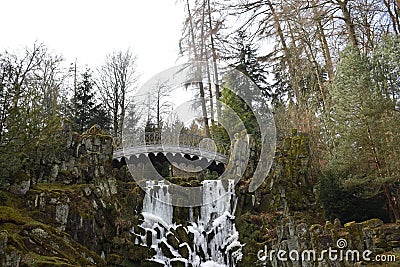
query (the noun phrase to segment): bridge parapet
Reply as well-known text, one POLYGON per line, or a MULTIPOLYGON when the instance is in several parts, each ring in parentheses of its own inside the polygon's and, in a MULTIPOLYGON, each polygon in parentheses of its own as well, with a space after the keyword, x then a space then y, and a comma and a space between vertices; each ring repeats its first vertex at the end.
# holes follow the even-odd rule
POLYGON ((230 153, 231 145, 220 141, 211 139, 206 137, 189 133, 182 133, 167 131, 163 132, 149 132, 126 135, 121 139, 115 139, 116 149, 114 153, 114 158, 120 158, 127 154, 129 155, 154 152, 160 152, 181 153, 195 155, 201 157, 210 158, 215 154, 215 158, 222 162, 226 163, 230 153))

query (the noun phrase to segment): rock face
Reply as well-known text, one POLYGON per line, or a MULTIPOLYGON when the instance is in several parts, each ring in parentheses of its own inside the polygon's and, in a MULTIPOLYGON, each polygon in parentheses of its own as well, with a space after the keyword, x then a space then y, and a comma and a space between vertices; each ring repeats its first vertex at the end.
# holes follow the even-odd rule
POLYGON ((328 221, 323 225, 319 224, 309 225, 303 222, 301 223, 297 222, 291 217, 287 217, 280 222, 277 228, 277 237, 276 241, 273 245, 267 246, 263 249, 261 255, 266 257, 261 262, 274 266, 314 266, 315 263, 319 266, 353 266, 358 262, 362 262, 365 264, 372 264, 375 260, 377 254, 381 258, 383 254, 388 259, 388 264, 398 261, 400 254, 400 223, 388 224, 384 224, 380 219, 373 219, 360 223, 351 222, 347 223, 343 226, 337 221, 333 224, 328 221), (285 255, 286 261, 279 260, 276 255, 270 256, 272 250, 278 251, 279 250, 285 251, 285 255), (325 254, 322 253, 326 250, 325 254))
MULTIPOLYGON (((290 215, 295 216, 300 215, 306 221, 310 220, 316 222, 316 218, 324 218, 323 211, 314 191, 316 183, 313 181, 309 172, 309 159, 308 136, 304 134, 300 134, 294 131, 291 136, 286 137, 281 146, 276 149, 275 158, 269 174, 264 183, 254 192, 250 194, 248 189, 250 181, 240 181, 236 189, 236 193, 238 197, 238 203, 236 211, 236 223, 240 236, 240 241, 247 244, 243 248, 243 259, 239 266, 248 266, 257 262, 257 251, 264 249, 265 245, 275 244, 277 241, 277 226, 282 219, 290 215)), ((248 166, 254 166, 254 163, 250 162, 248 166)))
POLYGON ((396 254, 399 250, 398 243, 398 224, 388 225, 383 225, 381 220, 373 220, 362 223, 349 223, 342 227, 338 221, 334 224, 324 220, 324 211, 319 200, 318 183, 311 177, 309 163, 310 157, 308 145, 308 136, 293 131, 292 135, 285 138, 282 145, 276 149, 275 159, 270 172, 262 186, 253 193, 248 192, 248 181, 242 182, 237 186, 236 191, 238 198, 238 204, 235 215, 236 226, 240 234, 239 240, 246 244, 243 248, 243 259, 238 266, 250 266, 256 264, 271 266, 339 266, 353 266, 355 262, 321 261, 287 261, 279 260, 275 257, 271 260, 258 260, 257 253, 261 251, 261 256, 265 256, 264 250, 284 250, 288 255, 290 251, 295 250, 301 251, 312 250, 319 252, 330 247, 336 248, 337 239, 344 238, 348 243, 349 248, 357 249, 361 252, 368 248, 376 254, 392 252, 396 254), (397 233, 392 235, 383 233, 389 232, 397 233), (397 240, 392 242, 392 238, 397 240), (391 230, 383 230, 387 228, 391 230))
POLYGON ((66 184, 83 183, 90 183, 99 178, 104 176, 110 171, 113 149, 113 139, 95 125, 86 132, 81 135, 66 131, 66 147, 65 151, 56 157, 47 159, 42 159, 37 176, 33 178, 33 183, 58 182, 66 184))
POLYGON ((112 138, 101 132, 98 128, 94 127, 82 135, 70 134, 65 152, 60 154, 58 158, 50 159, 42 163, 37 177, 25 179, 32 184, 18 183, 11 187, 13 194, 0 190, 0 266, 104 266, 108 265, 121 266, 131 265, 142 261, 152 256, 154 252, 149 248, 135 244, 135 237, 130 233, 130 229, 138 224, 144 193, 133 181, 126 168, 116 169, 111 169, 112 149, 112 138))
POLYGON ((0 206, 0 216, 1 220, 0 235, 0 266, 72 266, 105 266, 105 261, 97 254, 77 242, 69 235, 41 222, 35 220, 14 208, 4 206, 0 206))
MULTIPOLYGON (((336 248, 338 240, 345 239, 348 248, 360 250, 370 249, 375 254, 388 255, 392 253, 397 256, 400 250, 400 224, 384 224, 379 219, 360 223, 349 223, 342 226, 339 221, 325 223, 323 211, 318 199, 318 187, 309 172, 308 136, 293 132, 276 151, 275 160, 270 173, 261 187, 253 193, 248 192, 249 180, 244 180, 235 186, 235 201, 225 201, 231 205, 236 201, 235 208, 229 214, 211 209, 205 211, 200 208, 156 207, 145 196, 144 192, 133 179, 125 167, 111 169, 113 140, 95 127, 82 135, 68 133, 66 149, 56 158, 43 160, 36 176, 18 176, 9 191, 0 191, 0 266, 165 266, 157 259, 157 255, 172 266, 185 266, 189 259, 210 259, 220 252, 220 256, 227 251, 232 255, 237 254, 238 266, 337 266, 354 266, 354 261, 335 263, 331 261, 312 262, 305 260, 286 261, 258 259, 257 254, 265 257, 264 250, 281 249, 288 253, 292 250, 304 251, 313 249, 318 252, 329 247, 336 248), (156 223, 142 214, 142 210, 165 214, 162 218, 166 225, 156 223), (212 217, 201 232, 199 218, 207 218, 212 217), (203 239, 202 244, 214 244, 214 252, 206 246, 196 244, 198 239, 203 239), (229 221, 229 227, 222 227, 218 222, 229 221), (217 239, 226 240, 219 249, 217 239), (233 229, 232 224, 237 229, 226 235, 220 234, 233 229)), ((198 186, 203 179, 172 177, 170 182, 186 186, 198 186)), ((244 173, 249 174, 255 164, 250 161, 244 173)), ((220 262, 228 263, 229 258, 220 262)))

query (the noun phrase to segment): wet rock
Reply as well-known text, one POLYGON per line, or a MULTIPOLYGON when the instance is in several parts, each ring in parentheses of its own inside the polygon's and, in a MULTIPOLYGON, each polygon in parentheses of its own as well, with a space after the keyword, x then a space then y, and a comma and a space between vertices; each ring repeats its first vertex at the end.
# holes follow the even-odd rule
POLYGON ((178 249, 178 251, 183 258, 189 259, 190 253, 189 255, 189 251, 190 251, 188 246, 185 242, 184 244, 181 244, 178 249))
POLYGON ((180 244, 177 238, 171 233, 170 233, 168 234, 167 235, 167 240, 168 244, 170 244, 173 248, 177 250, 178 249, 180 244))
POLYGON ((178 226, 175 231, 176 231, 176 235, 175 235, 179 240, 182 243, 189 243, 190 241, 190 239, 186 231, 183 226, 178 226))
POLYGON ((167 244, 163 241, 161 242, 160 242, 158 246, 159 246, 164 256, 171 259, 172 258, 174 258, 174 256, 167 244))

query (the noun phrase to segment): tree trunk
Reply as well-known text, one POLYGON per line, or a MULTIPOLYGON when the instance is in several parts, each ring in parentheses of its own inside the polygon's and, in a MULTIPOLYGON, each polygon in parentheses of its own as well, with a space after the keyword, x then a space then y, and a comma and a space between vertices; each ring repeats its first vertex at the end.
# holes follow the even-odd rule
MULTIPOLYGON (((290 51, 286 42, 286 39, 283 32, 278 15, 275 10, 275 9, 270 0, 265 0, 271 12, 273 18, 276 31, 278 36, 281 43, 284 56, 284 63, 286 63, 288 67, 289 73, 291 79, 291 83, 297 103, 296 105, 297 107, 296 116, 299 117, 301 112, 304 112, 302 100, 300 93, 298 89, 297 78, 296 78, 298 74, 294 66, 293 61, 293 56, 290 51)), ((299 118, 296 119, 299 121, 299 118)))
POLYGON ((220 96, 220 89, 218 73, 217 64, 217 58, 216 51, 214 43, 214 39, 212 30, 212 26, 211 9, 210 0, 207 1, 208 5, 208 14, 210 37, 212 56, 213 66, 214 70, 213 71, 215 87, 216 104, 217 110, 217 121, 221 113, 221 107, 219 102, 220 96))
POLYGON ((343 1, 338 1, 339 6, 343 14, 343 19, 345 23, 348 34, 350 44, 354 46, 355 47, 357 47, 358 43, 356 34, 355 30, 355 26, 351 17, 350 11, 349 10, 347 6, 347 4, 349 0, 345 0, 343 1))
MULTIPOLYGON (((391 210, 395 220, 396 220, 400 219, 400 215, 396 205, 389 188, 388 184, 385 182, 382 186, 386 201, 389 211, 391 210)), ((370 141, 371 149, 373 153, 374 160, 378 173, 379 177, 382 179, 383 175, 381 167, 381 162, 378 156, 376 146, 373 140, 371 130, 368 124, 367 126, 368 140, 370 141)))
POLYGON ((400 29, 400 25, 398 15, 396 11, 400 8, 400 7, 397 7, 397 9, 395 4, 394 6, 394 10, 393 12, 391 8, 391 4, 390 0, 383 0, 383 2, 391 19, 392 23, 392 25, 393 29, 396 34, 399 34, 400 29))
POLYGON ((205 128, 205 132, 207 137, 210 137, 210 133, 207 115, 206 105, 204 95, 204 88, 202 80, 201 70, 201 66, 198 65, 198 56, 196 48, 194 32, 193 27, 192 17, 190 9, 189 1, 187 0, 187 4, 189 19, 190 27, 190 31, 192 42, 194 55, 195 63, 197 68, 196 73, 196 82, 198 82, 199 86, 200 95, 201 99, 200 98, 201 103, 203 118, 203 123, 205 128))
POLYGON ((334 69, 331 55, 329 47, 325 33, 322 25, 321 18, 319 14, 320 10, 317 10, 316 4, 317 3, 313 2, 313 11, 314 19, 316 23, 316 32, 319 40, 321 44, 321 48, 323 53, 323 55, 325 62, 326 68, 328 75, 328 81, 333 81, 334 73, 334 69))

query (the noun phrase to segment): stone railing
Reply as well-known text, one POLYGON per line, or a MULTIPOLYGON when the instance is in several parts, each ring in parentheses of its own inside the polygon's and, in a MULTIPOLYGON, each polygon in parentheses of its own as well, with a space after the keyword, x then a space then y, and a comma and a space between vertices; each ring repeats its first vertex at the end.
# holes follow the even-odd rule
POLYGON ((226 156, 229 156, 230 150, 231 145, 217 140, 207 138, 203 136, 187 133, 170 132, 166 131, 167 132, 149 132, 138 134, 126 135, 121 138, 114 140, 116 147, 116 151, 120 150, 134 147, 138 147, 156 145, 160 145, 173 147, 192 148, 200 148, 203 150, 212 152, 213 151, 226 156))

